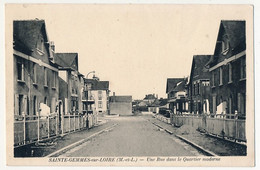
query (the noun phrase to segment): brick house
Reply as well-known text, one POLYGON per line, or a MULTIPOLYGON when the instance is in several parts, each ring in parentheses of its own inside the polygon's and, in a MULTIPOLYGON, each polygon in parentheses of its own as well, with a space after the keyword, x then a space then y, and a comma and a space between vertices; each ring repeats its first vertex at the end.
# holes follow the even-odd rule
POLYGON ((65 114, 74 114, 74 110, 76 114, 81 113, 82 113, 82 93, 84 85, 83 81, 83 76, 78 70, 78 53, 55 53, 55 60, 56 62, 59 66, 59 84, 60 88, 59 93, 59 99, 62 100, 63 106, 63 110, 65 114))
POLYGON ((56 111, 56 107, 58 99, 59 90, 58 73, 58 67, 54 61, 53 56, 53 47, 50 42, 47 35, 45 21, 43 20, 25 20, 21 21, 13 21, 13 40, 14 80, 14 114, 16 118, 22 115, 36 116, 40 109, 40 104, 43 103, 50 107, 50 112, 52 113, 56 111))
POLYGON ((168 78, 167 80, 166 91, 169 105, 169 109, 174 113, 180 113, 187 112, 188 107, 187 104, 186 93, 186 89, 185 87, 187 79, 185 78, 168 78))
MULTIPOLYGON (((245 25, 245 21, 232 21, 222 20, 220 24, 219 30, 214 53, 210 60, 206 65, 211 75, 210 81, 211 85, 211 105, 210 109, 211 113, 218 114, 224 113, 225 114, 233 114, 237 113, 238 118, 245 118, 246 114, 246 46, 245 25)), ((227 116, 227 118, 233 118, 236 116, 227 116)))
POLYGON ((205 64, 209 61, 211 56, 209 55, 194 55, 193 58, 192 63, 191 70, 188 83, 187 84, 187 96, 189 104, 189 112, 194 114, 209 113, 210 83, 210 75, 209 71, 205 68, 205 64))

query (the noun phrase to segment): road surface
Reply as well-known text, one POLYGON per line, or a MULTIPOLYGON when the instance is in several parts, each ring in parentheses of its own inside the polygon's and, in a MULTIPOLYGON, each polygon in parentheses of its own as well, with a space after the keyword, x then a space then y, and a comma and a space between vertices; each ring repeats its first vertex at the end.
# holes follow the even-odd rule
POLYGON ((192 147, 170 134, 152 124, 152 122, 147 120, 145 116, 131 116, 129 117, 122 117, 112 118, 108 121, 112 121, 117 124, 116 126, 111 129, 100 134, 90 139, 84 143, 60 155, 60 157, 114 157, 123 156, 127 157, 134 156, 198 156, 203 155, 192 147))

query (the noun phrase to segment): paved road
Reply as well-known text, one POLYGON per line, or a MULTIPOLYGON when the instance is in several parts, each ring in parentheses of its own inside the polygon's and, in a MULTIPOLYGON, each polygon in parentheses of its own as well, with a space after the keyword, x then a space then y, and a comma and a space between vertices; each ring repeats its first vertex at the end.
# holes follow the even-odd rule
POLYGON ((86 142, 64 153, 59 157, 98 157, 127 156, 198 156, 202 154, 179 139, 171 135, 160 129, 147 120, 145 116, 140 116, 136 117, 132 116, 133 117, 122 117, 112 118, 110 121, 117 123, 117 126, 110 130, 104 132, 92 138, 86 142))

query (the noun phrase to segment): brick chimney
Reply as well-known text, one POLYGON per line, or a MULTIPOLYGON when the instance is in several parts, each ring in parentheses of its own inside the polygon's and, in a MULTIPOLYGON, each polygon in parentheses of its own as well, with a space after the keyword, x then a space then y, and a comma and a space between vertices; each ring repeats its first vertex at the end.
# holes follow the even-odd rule
POLYGON ((54 53, 55 51, 55 45, 53 41, 50 42, 51 49, 54 53))

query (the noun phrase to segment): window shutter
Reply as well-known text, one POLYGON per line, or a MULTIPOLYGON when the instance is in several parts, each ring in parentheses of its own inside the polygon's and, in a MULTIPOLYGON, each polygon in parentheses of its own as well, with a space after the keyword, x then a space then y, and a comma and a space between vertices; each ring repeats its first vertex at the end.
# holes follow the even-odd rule
POLYGON ((15 94, 14 97, 14 114, 16 115, 20 114, 18 113, 19 111, 19 94, 15 94))
POLYGON ((237 98, 239 99, 237 100, 238 104, 238 113, 241 113, 241 94, 239 92, 237 98))

